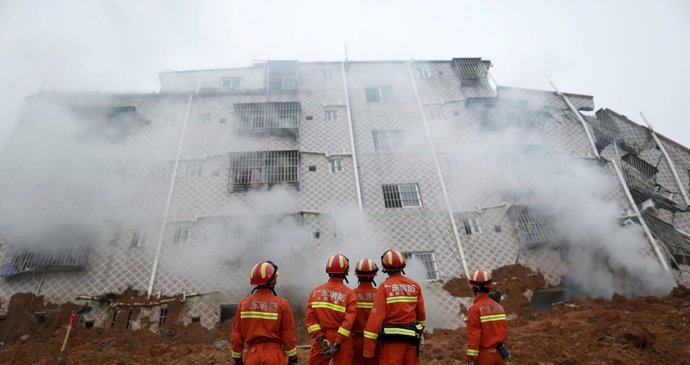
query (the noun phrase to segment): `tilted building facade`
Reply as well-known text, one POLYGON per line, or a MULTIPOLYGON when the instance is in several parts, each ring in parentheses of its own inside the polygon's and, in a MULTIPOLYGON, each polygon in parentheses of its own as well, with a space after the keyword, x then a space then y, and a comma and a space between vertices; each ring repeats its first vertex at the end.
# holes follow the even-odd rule
MULTIPOLYGON (((497 86, 490 81, 491 62, 472 57, 442 61, 360 61, 326 62, 269 61, 242 68, 160 73, 161 91, 151 94, 96 94, 44 93, 29 97, 3 162, 4 185, 0 200, 3 217, 0 251, 0 306, 6 307, 12 293, 27 292, 43 295, 52 302, 79 301, 94 305, 87 317, 104 327, 127 307, 99 305, 109 293, 119 293, 129 288, 159 296, 183 295, 188 302, 187 316, 212 327, 246 291, 247 266, 259 259, 291 260, 321 274, 323 257, 337 250, 351 256, 364 253, 370 256, 392 245, 419 265, 437 303, 455 314, 459 300, 440 290, 441 282, 479 268, 493 268, 518 263, 541 270, 553 285, 568 273, 560 235, 554 228, 553 208, 522 193, 521 181, 499 164, 507 156, 564 156, 567 161, 588 161, 622 184, 602 187, 601 198, 620 207, 620 223, 645 227, 647 243, 639 255, 662 260, 677 280, 685 280, 690 257, 688 195, 690 184, 690 150, 608 109, 595 110, 592 96, 497 86), (51 114, 78 126, 77 136, 95 139, 118 152, 96 161, 103 166, 103 180, 118 186, 109 190, 108 207, 88 222, 51 213, 50 227, 35 236, 16 226, 30 224, 17 206, 23 200, 39 199, 21 178, 23 169, 42 170, 35 161, 28 167, 16 162, 35 126, 50 122, 51 114), (363 234, 350 212, 364 220, 374 235, 363 234), (506 129, 529 138, 504 142, 506 129)), ((162 305, 147 306, 142 315, 155 319, 163 314, 162 305)), ((302 271, 286 264, 292 286, 302 271)))

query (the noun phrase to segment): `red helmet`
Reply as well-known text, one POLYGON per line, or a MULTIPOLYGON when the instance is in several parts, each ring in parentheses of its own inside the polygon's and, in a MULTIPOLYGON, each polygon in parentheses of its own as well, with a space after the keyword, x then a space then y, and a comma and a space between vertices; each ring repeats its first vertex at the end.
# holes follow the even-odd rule
POLYGON ((381 260, 383 268, 383 272, 391 272, 400 271, 404 269, 406 265, 405 257, 398 251, 393 249, 390 249, 381 256, 381 260))
POLYGON ((269 261, 262 260, 253 267, 251 271, 250 278, 250 284, 254 286, 259 286, 272 287, 275 285, 277 278, 277 270, 278 268, 273 262, 269 261))
POLYGON ((493 284, 492 283, 492 279, 491 275, 488 271, 482 270, 477 270, 470 275, 469 282, 469 287, 482 288, 480 287, 487 288, 492 288, 493 284))
POLYGON ((366 278, 373 279, 376 275, 379 269, 375 262, 371 259, 367 258, 366 259, 362 259, 357 262, 355 270, 355 275, 359 278, 366 278))
POLYGON ((329 275, 347 275, 349 271, 349 259, 345 256, 341 254, 337 254, 330 257, 327 262, 326 271, 329 275))

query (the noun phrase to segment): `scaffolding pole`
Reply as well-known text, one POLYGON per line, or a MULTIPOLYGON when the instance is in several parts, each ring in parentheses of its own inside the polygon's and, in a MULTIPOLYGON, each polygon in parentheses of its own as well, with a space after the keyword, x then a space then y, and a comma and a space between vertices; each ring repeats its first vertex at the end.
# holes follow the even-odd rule
POLYGON ((451 223, 453 234, 460 256, 461 261, 465 275, 469 278, 470 276, 469 270, 457 226, 452 210, 442 172, 441 171, 437 156, 436 149, 428 125, 414 77, 411 67, 411 61, 407 63, 408 73, 412 83, 413 89, 420 112, 426 135, 431 151, 432 157, 437 174, 444 199, 450 223, 451 223))
POLYGON ((550 84, 557 94, 562 97, 571 111, 577 116, 583 127, 585 131, 591 146, 593 149, 593 153, 598 160, 600 157, 592 136, 587 126, 586 121, 582 118, 581 114, 577 111, 566 95, 560 92, 554 84, 553 82, 549 81, 550 84))

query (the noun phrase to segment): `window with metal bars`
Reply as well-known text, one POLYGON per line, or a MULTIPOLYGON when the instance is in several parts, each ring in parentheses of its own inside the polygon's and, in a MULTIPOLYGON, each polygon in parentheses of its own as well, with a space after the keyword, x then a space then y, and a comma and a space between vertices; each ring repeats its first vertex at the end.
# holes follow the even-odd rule
POLYGON ((267 184, 283 183, 296 184, 299 182, 299 164, 300 160, 299 151, 294 150, 292 151, 267 151, 249 152, 231 153, 230 179, 231 191, 237 191, 260 187, 267 184))
POLYGON ((453 69, 463 84, 466 82, 473 82, 482 79, 486 79, 488 75, 488 67, 490 66, 490 62, 481 60, 481 58, 454 58, 451 63, 453 69))
POLYGON ((90 123, 87 132, 97 133, 111 139, 119 141, 125 138, 136 130, 141 128, 146 124, 151 123, 139 115, 135 106, 117 106, 113 107, 80 107, 72 108, 73 113, 79 119, 90 123))
POLYGON ((509 208, 508 212, 509 216, 513 221, 515 225, 515 230, 521 243, 526 246, 533 246, 551 243, 555 243, 556 237, 553 227, 553 216, 548 208, 544 206, 530 205, 532 206, 520 205, 514 205, 509 208))
POLYGON ((185 177, 190 178, 197 178, 202 176, 203 163, 201 162, 189 162, 186 166, 185 177))
POLYGON ((276 91, 292 91, 297 89, 297 73, 298 63, 295 61, 268 61, 269 75, 269 89, 271 92, 276 91))
POLYGON ((325 117, 326 121, 337 121, 338 119, 338 111, 334 109, 330 109, 325 111, 325 117))
POLYGON ((270 102, 268 103, 246 103, 234 104, 234 111, 239 123, 239 130, 250 132, 263 132, 284 129, 297 129, 299 125, 301 106, 299 102, 270 102))
POLYGON ((424 79, 430 79, 431 77, 431 72, 429 68, 430 67, 416 67, 415 70, 415 76, 416 74, 417 78, 424 79))
POLYGON ((376 151, 394 151, 407 149, 406 148, 405 130, 374 130, 373 133, 374 142, 374 146, 376 151))
POLYGON ((426 115, 429 120, 443 120, 444 118, 443 110, 442 105, 425 105, 424 108, 426 115))
POLYGON ((636 155, 632 154, 625 154, 621 159, 629 165, 633 167, 638 171, 644 176, 651 179, 658 173, 658 169, 654 166, 645 161, 636 155))
POLYGON ((396 100, 395 96, 394 87, 372 87, 370 88, 365 88, 366 100, 368 102, 375 102, 380 103, 393 102, 396 100))
POLYGON ((474 213, 461 213, 456 215, 457 219, 462 221, 465 231, 466 235, 478 234, 482 233, 480 218, 478 214, 474 213))
POLYGON ((388 208, 415 207, 422 207, 422 202, 418 184, 414 183, 410 183, 408 184, 387 184, 382 186, 385 207, 388 208))
POLYGON ((334 173, 343 171, 343 160, 341 159, 330 159, 329 162, 330 171, 334 173))
POLYGON ((0 266, 0 277, 7 277, 27 272, 42 271, 69 271, 82 269, 86 264, 91 245, 95 242, 98 233, 90 228, 78 225, 66 225, 56 227, 40 237, 30 236, 22 236, 12 237, 8 245, 8 252, 0 266))
POLYGON ((192 226, 180 226, 175 229, 174 242, 176 244, 185 244, 189 242, 191 237, 192 230, 192 226))
POLYGON ((435 260, 435 256, 433 251, 423 251, 421 252, 403 252, 403 257, 409 262, 416 262, 420 263, 424 267, 426 276, 426 280, 430 281, 439 279, 438 268, 435 260))

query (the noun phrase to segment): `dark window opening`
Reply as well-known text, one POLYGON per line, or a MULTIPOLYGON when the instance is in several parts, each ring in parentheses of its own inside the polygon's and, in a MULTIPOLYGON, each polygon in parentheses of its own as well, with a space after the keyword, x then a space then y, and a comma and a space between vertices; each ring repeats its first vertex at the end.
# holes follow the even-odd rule
POLYGON ((125 329, 129 329, 133 314, 133 310, 131 309, 129 309, 128 312, 127 320, 126 322, 125 329))
POLYGON ((115 327, 117 317, 118 313, 118 310, 113 308, 111 316, 111 320, 110 327, 111 329, 115 327))
POLYGON ((191 319, 191 323, 196 323, 200 322, 200 316, 192 316, 191 319))
POLYGON ((226 322, 225 321, 233 318, 237 310, 237 304, 229 304, 227 305, 220 305, 220 323, 226 322))
POLYGON ((310 172, 312 172, 316 171, 316 166, 314 165, 310 165, 308 168, 310 172))
POLYGON ((159 313, 158 326, 161 326, 166 323, 168 311, 167 305, 164 305, 160 307, 159 313))

